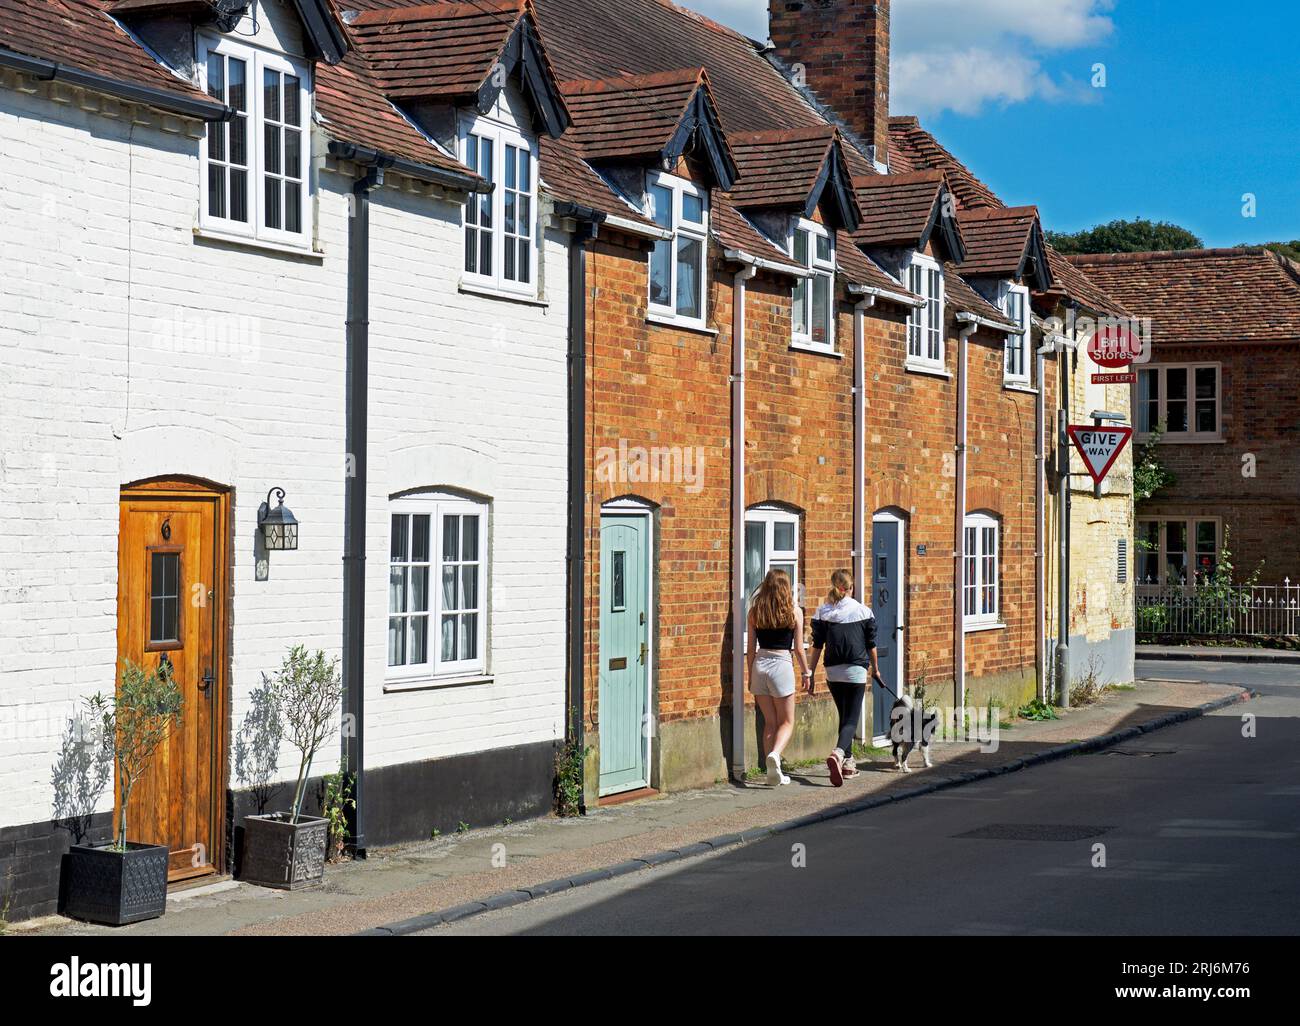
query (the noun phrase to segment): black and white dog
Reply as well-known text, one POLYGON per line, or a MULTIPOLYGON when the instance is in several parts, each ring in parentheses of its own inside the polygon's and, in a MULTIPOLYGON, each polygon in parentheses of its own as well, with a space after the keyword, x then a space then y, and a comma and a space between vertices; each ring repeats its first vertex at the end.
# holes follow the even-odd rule
POLYGON ((892 749, 896 770, 906 773, 912 772, 908 764, 909 755, 919 743, 926 769, 932 768, 931 743, 938 724, 938 710, 933 708, 917 710, 911 697, 905 693, 898 697, 892 708, 890 717, 892 749))

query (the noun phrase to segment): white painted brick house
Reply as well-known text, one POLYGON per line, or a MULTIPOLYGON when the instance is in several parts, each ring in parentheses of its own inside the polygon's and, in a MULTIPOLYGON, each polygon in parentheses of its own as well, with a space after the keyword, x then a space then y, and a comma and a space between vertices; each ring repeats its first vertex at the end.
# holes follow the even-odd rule
MULTIPOLYGON (((112 690, 121 659, 172 660, 185 691, 187 728, 168 750, 169 780, 148 793, 184 806, 180 814, 138 813, 139 839, 172 844, 174 879, 235 865, 239 822, 256 804, 233 758, 255 689, 295 643, 345 657, 345 711, 364 707, 363 845, 416 839, 463 821, 481 824, 548 810, 556 744, 565 737, 571 221, 553 217, 553 197, 541 189, 538 133, 565 127, 562 102, 552 108, 527 4, 492 4, 502 34, 483 69, 502 78, 487 102, 467 106, 451 91, 406 94, 421 113, 422 132, 381 95, 329 4, 257 0, 224 27, 167 0, 36 4, 21 38, 0 30, 0 796, 0 879, 16 918, 53 910, 61 855, 75 838, 53 793, 69 724, 88 695, 112 690), (362 479, 349 449, 349 293, 360 259, 348 219, 368 208, 368 434, 362 479), (349 480, 364 482, 364 647, 347 660, 354 633, 345 599, 349 480), (300 523, 298 550, 266 553, 259 535, 259 505, 277 487, 300 523), (388 165, 383 182, 359 202, 353 184, 375 162, 388 165), (468 256, 463 203, 486 205, 468 256), (72 37, 91 41, 103 61, 79 67, 72 37)), ((111 786, 89 810, 88 836, 104 837, 114 803, 111 786)), ((286 747, 274 778, 291 786, 297 763, 286 747)), ((312 773, 333 772, 339 752, 329 744, 312 773)))

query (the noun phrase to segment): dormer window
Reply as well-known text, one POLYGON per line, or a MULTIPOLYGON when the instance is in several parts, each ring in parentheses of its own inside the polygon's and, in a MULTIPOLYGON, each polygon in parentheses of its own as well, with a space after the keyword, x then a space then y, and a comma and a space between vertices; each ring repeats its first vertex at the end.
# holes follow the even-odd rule
POLYGON ((826 228, 810 220, 800 219, 790 235, 789 250, 796 263, 808 270, 811 277, 800 279, 794 289, 793 306, 793 346, 826 352, 834 350, 835 314, 835 263, 834 240, 826 228))
POLYGON ((690 327, 704 328, 707 316, 707 250, 709 210, 707 193, 686 180, 665 173, 651 177, 646 202, 646 215, 657 225, 673 233, 671 238, 657 241, 650 258, 649 313, 653 319, 667 320, 690 327))
POLYGON ((198 59, 207 94, 229 106, 235 114, 229 121, 208 123, 206 141, 201 152, 203 191, 200 227, 207 232, 302 248, 309 246, 310 146, 309 137, 310 86, 309 69, 282 56, 251 48, 235 40, 199 37, 198 59))
POLYGON ((1006 384, 1028 386, 1031 382, 1030 360, 1031 330, 1029 292, 1028 287, 1009 283, 1003 286, 1002 309, 1008 320, 1021 327, 1020 334, 1007 336, 1005 346, 1004 376, 1006 384))
POLYGON ((916 295, 925 300, 925 305, 912 311, 908 320, 908 365, 929 370, 943 370, 945 357, 944 348, 944 292, 943 269, 936 260, 922 253, 914 253, 904 278, 909 289, 916 295))
POLYGON ((477 118, 467 128, 461 142, 464 164, 496 187, 490 194, 471 195, 464 212, 466 283, 504 293, 531 297, 537 295, 537 144, 512 128, 486 118, 477 118))

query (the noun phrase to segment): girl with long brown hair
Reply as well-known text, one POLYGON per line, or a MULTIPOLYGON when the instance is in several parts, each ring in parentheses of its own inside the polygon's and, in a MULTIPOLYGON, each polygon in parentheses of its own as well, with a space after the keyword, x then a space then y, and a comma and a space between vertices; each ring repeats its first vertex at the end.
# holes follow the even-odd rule
POLYGON ((812 679, 804 648, 804 617, 795 600, 791 580, 784 571, 772 570, 752 598, 748 618, 748 671, 750 687, 763 718, 768 783, 773 786, 788 785, 791 779, 782 772, 781 756, 793 733, 797 687, 793 662, 797 662, 805 681, 812 679))

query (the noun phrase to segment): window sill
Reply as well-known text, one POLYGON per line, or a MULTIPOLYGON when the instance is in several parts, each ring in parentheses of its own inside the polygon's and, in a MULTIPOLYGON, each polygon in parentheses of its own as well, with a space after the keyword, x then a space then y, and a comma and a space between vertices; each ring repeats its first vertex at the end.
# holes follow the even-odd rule
POLYGON ((709 328, 704 323, 676 319, 661 315, 647 314, 646 323, 657 326, 695 333, 711 337, 717 337, 719 333, 718 329, 709 328))
POLYGON ((1026 382, 1016 381, 1004 381, 1004 390, 1019 392, 1035 396, 1039 394, 1039 390, 1026 382))
POLYGON ((833 347, 825 347, 797 342, 792 342, 790 346, 790 351, 831 358, 834 359, 843 359, 843 354, 833 347))
POLYGON ((1007 630, 1007 625, 1003 623, 983 623, 979 624, 964 624, 964 633, 969 634, 979 633, 1003 630, 1007 630))
POLYGON ((929 365, 910 362, 906 362, 904 366, 905 372, 910 373, 941 378, 947 380, 952 380, 953 375, 945 369, 929 365))
MULTIPOLYGON (((1165 435, 1160 436, 1158 445, 1223 445, 1227 444, 1226 438, 1220 437, 1188 438, 1177 436, 1165 435)), ((1149 444, 1152 440, 1152 435, 1139 435, 1135 437, 1139 444, 1149 444)))
POLYGON ((551 305, 548 300, 543 297, 534 296, 497 289, 488 286, 462 280, 457 287, 460 293, 511 302, 524 305, 542 308, 547 308, 551 305))
POLYGON ((409 679, 405 680, 397 679, 386 681, 383 688, 384 694, 395 694, 437 690, 458 687, 493 684, 495 680, 494 674, 467 674, 463 675, 432 678, 409 679))
POLYGON ((240 248, 281 254, 323 264, 326 254, 322 251, 306 247, 299 247, 257 239, 252 237, 210 229, 197 227, 192 230, 196 242, 223 244, 240 248))

